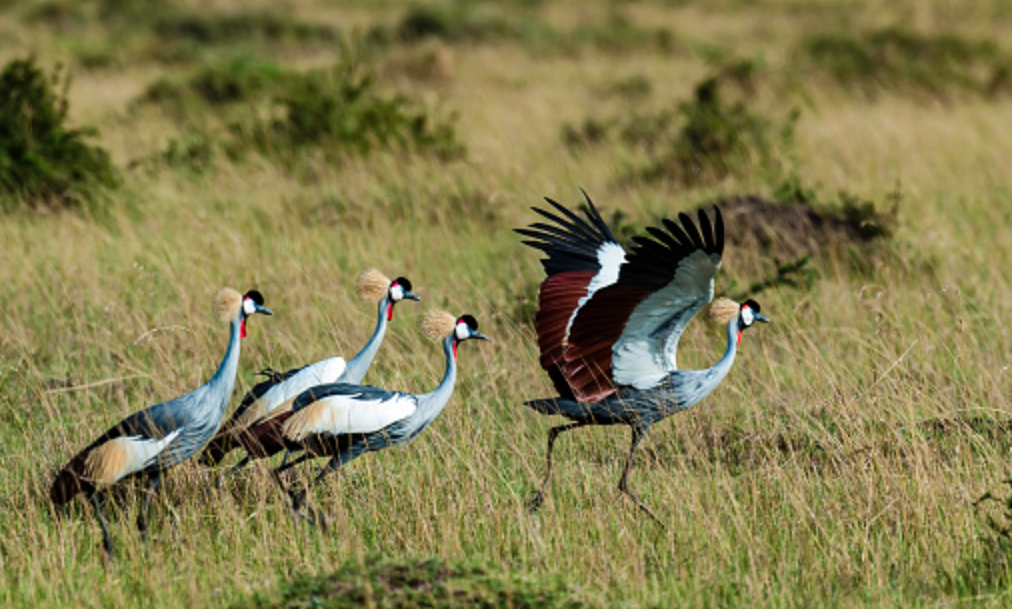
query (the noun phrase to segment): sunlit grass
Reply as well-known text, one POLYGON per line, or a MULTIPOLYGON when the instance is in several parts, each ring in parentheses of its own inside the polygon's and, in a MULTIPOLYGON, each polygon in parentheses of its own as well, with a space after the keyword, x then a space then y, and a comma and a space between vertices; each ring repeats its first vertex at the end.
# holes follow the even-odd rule
MULTIPOLYGON (((772 2, 756 9, 739 3, 632 4, 627 13, 642 26, 668 27, 696 52, 618 55, 591 50, 542 58, 509 41, 448 47, 453 69, 439 82, 395 77, 396 85, 438 108, 455 109, 466 158, 446 162, 387 151, 334 163, 309 156, 292 169, 254 154, 236 162, 223 158, 205 174, 128 168, 111 218, 93 220, 74 215, 14 215, 0 221, 0 571, 0 601, 11 606, 219 606, 278 585, 297 573, 321 573, 366 556, 476 559, 522 573, 562 575, 609 606, 924 606, 972 595, 980 604, 1007 604, 1007 591, 951 589, 944 580, 983 551, 978 539, 989 531, 971 502, 1009 477, 1011 443, 995 425, 1007 425, 1012 387, 1012 260, 1010 179, 1012 112, 1005 103, 974 99, 943 105, 890 93, 874 101, 833 87, 795 91, 778 84, 801 27, 838 28, 838 4, 772 2), (855 270, 859 247, 816 256, 817 280, 811 290, 775 288, 758 296, 773 324, 748 331, 735 368, 718 390, 694 409, 654 426, 637 459, 630 484, 668 527, 646 520, 616 489, 630 435, 626 428, 582 429, 560 437, 547 503, 535 517, 523 506, 543 473, 546 432, 555 422, 522 407, 522 401, 552 392, 539 366, 532 329, 517 317, 534 298, 541 265, 509 229, 535 220, 528 208, 546 195, 575 205, 582 186, 605 211, 622 210, 636 226, 729 193, 770 193, 778 185, 754 174, 683 190, 622 179, 641 159, 622 145, 573 153, 563 142, 560 126, 592 116, 650 110, 685 99, 710 68, 700 45, 721 46, 740 58, 764 54, 769 76, 756 90, 755 111, 778 118, 794 105, 803 109, 796 131, 797 174, 829 198, 840 189, 880 202, 900 191, 898 232, 869 269, 855 270), (200 496, 212 475, 189 464, 171 472, 154 507, 151 545, 145 550, 135 530, 135 495, 130 491, 110 508, 119 558, 105 567, 96 524, 83 501, 58 518, 46 499, 53 472, 122 416, 200 385, 214 371, 228 339, 208 307, 218 287, 260 288, 276 317, 254 319, 242 353, 238 394, 262 367, 286 368, 357 350, 371 333, 375 310, 354 298, 354 277, 367 265, 410 278, 425 302, 401 305, 367 383, 421 393, 438 384, 443 354, 420 336, 414 318, 432 306, 475 315, 492 343, 463 345, 458 389, 443 415, 413 444, 360 458, 314 492, 316 503, 331 519, 330 535, 292 524, 286 503, 259 466, 208 501, 200 496), (603 86, 638 74, 651 80, 651 93, 636 103, 597 95, 603 86), (981 418, 984 426, 931 428, 926 421, 981 418)), ((129 62, 123 69, 73 72, 71 117, 100 127, 102 141, 120 167, 160 151, 181 126, 159 113, 128 111, 130 103, 171 66, 129 62)), ((908 18, 914 27, 995 36, 1002 17, 979 8, 952 16, 946 3, 868 3, 845 18, 874 28, 908 18)), ((748 285, 776 267, 758 251, 729 247, 716 289, 748 285)), ((711 366, 723 351, 724 332, 700 321, 690 328, 680 360, 692 366, 711 366)), ((292 3, 292 16, 339 26, 341 11, 302 0, 292 3)), ((570 4, 547 3, 536 11, 555 26, 595 17, 570 4)), ((29 32, 40 60, 67 59, 55 33, 29 32)), ((401 8, 355 6, 349 19, 393 23, 401 8)), ((23 52, 4 42, 0 60, 23 52)))

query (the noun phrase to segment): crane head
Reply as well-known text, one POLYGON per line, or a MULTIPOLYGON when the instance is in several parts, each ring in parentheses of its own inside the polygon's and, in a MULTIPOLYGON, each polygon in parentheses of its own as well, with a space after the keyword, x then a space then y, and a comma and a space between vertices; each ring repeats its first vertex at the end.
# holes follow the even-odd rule
POLYGON ((387 321, 393 320, 394 305, 402 300, 412 300, 419 301, 422 299, 411 291, 412 287, 411 281, 404 277, 400 277, 390 282, 387 293, 387 321))
POLYGON ((241 338, 245 338, 247 333, 246 326, 246 319, 254 314, 273 315, 272 311, 264 306, 264 297, 258 290, 250 290, 243 296, 242 307, 242 316, 240 328, 240 334, 241 338))
POLYGON ((755 300, 749 299, 742 304, 739 316, 739 328, 744 329, 750 327, 753 323, 757 321, 765 323, 769 323, 771 321, 760 313, 761 307, 755 300))
POLYGON ((412 292, 412 284, 406 277, 399 277, 390 283, 389 289, 388 293, 391 301, 395 303, 405 299, 419 301, 422 299, 412 292))
POLYGON ((454 330, 454 335, 457 342, 462 342, 466 340, 472 339, 489 340, 488 337, 478 331, 478 322, 473 316, 466 314, 457 319, 454 330))

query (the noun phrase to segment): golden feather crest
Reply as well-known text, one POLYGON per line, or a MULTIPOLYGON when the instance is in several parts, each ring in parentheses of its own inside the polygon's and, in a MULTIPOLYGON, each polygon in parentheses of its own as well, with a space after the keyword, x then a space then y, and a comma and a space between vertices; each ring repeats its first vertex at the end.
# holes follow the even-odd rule
POLYGON ((446 311, 436 310, 428 313, 419 320, 419 327, 426 337, 433 342, 438 342, 454 331, 456 321, 456 317, 446 311))
POLYGON ((391 282, 391 280, 375 268, 368 268, 359 275, 356 284, 356 290, 360 298, 367 301, 378 301, 386 295, 391 282))
POLYGON ((242 306, 243 297, 239 292, 231 288, 222 288, 215 296, 213 302, 213 308, 215 313, 222 321, 229 322, 238 317, 242 306))
POLYGON ((734 301, 728 298, 721 297, 713 301, 709 310, 709 318, 717 324, 725 325, 729 323, 739 315, 740 311, 740 305, 734 301))

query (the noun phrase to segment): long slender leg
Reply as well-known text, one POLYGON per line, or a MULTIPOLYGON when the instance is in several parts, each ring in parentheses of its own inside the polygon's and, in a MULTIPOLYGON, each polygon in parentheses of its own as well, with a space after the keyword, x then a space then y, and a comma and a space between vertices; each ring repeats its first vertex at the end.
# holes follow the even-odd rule
POLYGON ((633 493, 628 489, 628 475, 633 462, 634 455, 640 443, 646 434, 646 428, 634 425, 632 428, 632 437, 630 451, 625 464, 622 475, 619 482, 619 490, 629 496, 637 506, 661 526, 665 526, 650 509, 633 493))
MULTIPOLYGON (((280 468, 287 468, 287 465, 294 452, 290 450, 285 452, 280 468)), ((288 479, 290 483, 295 480, 296 473, 293 469, 289 471, 288 479)))
POLYGON ((552 462, 551 458, 554 445, 557 436, 566 431, 581 427, 588 423, 578 422, 551 428, 548 433, 548 438, 546 458, 546 472, 540 487, 535 493, 528 503, 528 510, 533 513, 538 511, 543 504, 546 490, 551 476, 552 462))
POLYGON ((151 499, 159 487, 161 480, 161 472, 156 472, 150 475, 148 479, 148 483, 142 502, 140 511, 137 518, 137 527, 146 548, 148 543, 147 530, 148 523, 147 518, 150 506, 151 499))
POLYGON ((289 461, 291 451, 286 451, 282 464, 277 468, 271 470, 272 477, 281 490, 288 495, 291 502, 293 521, 297 522, 296 518, 301 515, 300 509, 305 497, 305 489, 294 491, 289 489, 281 478, 281 474, 285 471, 292 468, 301 463, 315 457, 312 453, 306 452, 298 458, 293 461, 289 461))
MULTIPOLYGON (((305 500, 305 493, 308 489, 302 492, 300 499, 300 507, 305 507, 312 523, 318 526, 325 532, 327 532, 328 527, 325 515, 316 509, 305 500)), ((333 472, 338 470, 346 462, 340 455, 332 458, 320 471, 310 484, 310 488, 316 486, 326 477, 333 472)), ((293 504, 295 499, 293 495, 293 504)))
POLYGON ((92 505, 96 518, 99 522, 103 537, 103 547, 108 558, 111 559, 114 557, 114 551, 112 539, 103 516, 101 507, 101 503, 98 499, 98 492, 94 490, 89 493, 88 498, 92 505))
POLYGON ((243 468, 249 464, 252 459, 248 454, 239 463, 215 477, 214 481, 210 487, 206 488, 202 496, 202 498, 206 499, 213 488, 219 490, 221 489, 226 478, 230 478, 243 468))

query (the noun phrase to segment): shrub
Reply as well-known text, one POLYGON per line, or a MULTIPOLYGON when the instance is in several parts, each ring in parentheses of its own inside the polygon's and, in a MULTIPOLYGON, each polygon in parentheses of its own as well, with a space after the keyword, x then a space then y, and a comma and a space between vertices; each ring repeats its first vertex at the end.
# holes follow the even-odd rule
POLYGON ((154 103, 179 115, 201 111, 205 105, 220 106, 269 98, 284 89, 286 85, 299 78, 298 73, 285 69, 272 62, 243 57, 205 67, 187 80, 164 77, 151 84, 138 101, 154 103))
POLYGON ((279 14, 264 12, 244 12, 231 15, 208 15, 203 13, 165 12, 153 24, 153 30, 163 41, 172 42, 189 41, 204 45, 219 45, 240 42, 336 42, 339 34, 329 27, 298 22, 279 14))
POLYGON ((953 91, 993 93, 1004 86, 1009 60, 1000 51, 995 43, 989 40, 976 41, 953 35, 930 36, 898 28, 888 28, 869 32, 813 35, 802 42, 802 55, 812 65, 838 82, 871 95, 885 89, 911 88, 943 98, 953 91))
MULTIPOLYGON (((264 152, 280 153, 313 147, 328 153, 365 155, 379 148, 388 148, 432 153, 441 158, 454 158, 464 153, 451 121, 432 120, 429 114, 401 95, 383 95, 377 89, 373 75, 360 63, 351 57, 329 72, 309 72, 291 81, 285 91, 277 97, 278 116, 266 124, 254 125, 248 136, 252 144, 264 152)), ((243 129, 236 129, 236 133, 243 138, 243 129)))
POLYGON ((506 17, 484 10, 480 3, 470 2, 454 2, 447 4, 432 4, 416 5, 408 9, 395 31, 396 39, 406 42, 415 42, 429 38, 435 38, 451 42, 475 42, 493 39, 520 38, 520 26, 506 17))
POLYGON ((783 157, 788 156, 793 143, 793 130, 798 114, 796 110, 790 111, 781 124, 753 112, 743 100, 750 99, 758 69, 755 62, 746 60, 729 63, 697 84, 691 100, 656 111, 627 113, 612 119, 587 118, 579 125, 563 124, 562 135, 564 143, 571 147, 584 147, 617 140, 631 147, 644 150, 649 155, 646 165, 634 171, 635 177, 651 181, 667 180, 686 187, 717 181, 731 175, 741 175, 757 168, 777 178, 782 174, 783 157), (737 93, 737 101, 726 101, 728 90, 737 93))
POLYGON ((65 95, 69 83, 57 68, 51 75, 45 75, 32 58, 9 61, 0 74, 0 193, 12 198, 3 204, 8 209, 23 202, 32 207, 52 206, 67 207, 96 202, 100 190, 119 184, 119 176, 106 151, 86 141, 97 133, 92 129, 71 129, 66 126, 68 104, 65 95))
MULTIPOLYGON (((660 150, 641 172, 642 177, 648 180, 672 180, 682 185, 689 186, 717 181, 729 175, 739 175, 757 167, 774 172, 778 169, 776 152, 790 143, 797 114, 793 110, 780 128, 779 141, 773 134, 774 122, 751 111, 743 101, 725 102, 722 89, 729 79, 740 79, 748 72, 726 69, 716 75, 706 78, 696 86, 692 100, 679 104, 677 114, 681 125, 677 134, 660 145, 660 150)), ((671 113, 662 113, 654 123, 662 126, 671 122, 671 113)), ((648 130, 649 134, 663 134, 664 131, 648 130)), ((628 134, 638 133, 643 130, 630 130, 628 134)))
POLYGON ((573 609, 597 606, 584 599, 570 586, 554 578, 546 577, 534 578, 517 576, 474 562, 453 562, 436 559, 367 559, 364 564, 349 562, 330 575, 301 576, 281 586, 280 590, 268 595, 257 594, 250 599, 234 605, 234 609, 256 609, 313 607, 323 609, 339 609, 366 606, 382 609, 405 609, 417 607, 440 609, 480 607, 487 609, 531 609, 543 607, 573 609))

